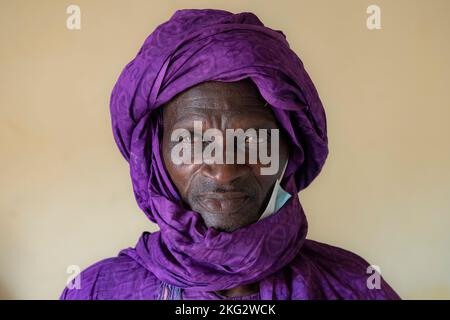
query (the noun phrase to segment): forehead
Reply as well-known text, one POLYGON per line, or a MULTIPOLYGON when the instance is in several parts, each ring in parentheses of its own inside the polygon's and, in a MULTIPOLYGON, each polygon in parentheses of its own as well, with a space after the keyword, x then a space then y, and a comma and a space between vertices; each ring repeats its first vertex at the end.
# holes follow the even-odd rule
POLYGON ((233 82, 205 82, 188 89, 174 97, 171 101, 168 102, 164 108, 164 113, 166 117, 173 118, 183 118, 200 115, 224 115, 239 114, 243 117, 247 116, 252 117, 257 117, 261 116, 273 119, 272 111, 260 93, 256 85, 249 79, 233 82))

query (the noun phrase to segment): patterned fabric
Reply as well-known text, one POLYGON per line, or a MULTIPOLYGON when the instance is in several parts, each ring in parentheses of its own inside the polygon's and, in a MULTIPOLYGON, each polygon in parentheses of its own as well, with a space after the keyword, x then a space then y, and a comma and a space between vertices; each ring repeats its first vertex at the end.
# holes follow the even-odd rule
POLYGON ((255 282, 259 283, 259 293, 241 299, 397 299, 397 294, 382 280, 380 289, 370 290, 367 285, 367 262, 350 252, 306 239, 307 221, 297 195, 299 191, 307 187, 319 173, 328 154, 325 112, 315 88, 297 55, 291 50, 284 34, 264 26, 257 16, 248 12, 236 14, 220 10, 177 10, 169 20, 158 27, 145 41, 138 54, 123 70, 112 92, 110 107, 114 138, 122 154, 129 163, 134 193, 138 204, 150 220, 158 224, 161 231, 143 234, 135 247, 122 250, 118 257, 102 261, 85 270, 81 275, 81 289, 64 290, 61 299, 226 299, 215 292, 255 282), (290 140, 290 156, 281 187, 293 196, 275 213, 250 225, 230 233, 222 232, 205 226, 199 214, 186 208, 166 172, 161 157, 162 112, 160 107, 179 93, 197 84, 207 81, 231 82, 250 78, 256 85, 290 140))

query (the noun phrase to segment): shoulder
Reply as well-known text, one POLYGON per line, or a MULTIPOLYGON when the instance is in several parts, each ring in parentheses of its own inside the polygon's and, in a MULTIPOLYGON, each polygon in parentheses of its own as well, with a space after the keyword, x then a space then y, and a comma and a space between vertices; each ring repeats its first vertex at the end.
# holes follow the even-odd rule
POLYGON ((312 258, 318 265, 322 265, 325 267, 332 265, 334 269, 345 270, 350 273, 354 272, 359 273, 365 271, 370 265, 364 258, 352 252, 339 247, 338 247, 312 240, 306 240, 301 252, 312 258))
POLYGON ((60 297, 61 300, 105 300, 112 299, 116 300, 129 299, 152 299, 159 285, 159 280, 149 271, 140 264, 127 255, 120 255, 115 257, 104 259, 90 266, 81 272, 77 280, 74 284, 80 285, 66 286, 60 297))
POLYGON ((400 299, 398 295, 389 285, 382 276, 382 271, 378 270, 376 266, 372 265, 360 256, 350 251, 334 246, 307 239, 298 258, 302 259, 309 262, 309 267, 313 268, 317 278, 313 280, 320 286, 321 291, 326 291, 328 295, 334 296, 337 299, 400 299))

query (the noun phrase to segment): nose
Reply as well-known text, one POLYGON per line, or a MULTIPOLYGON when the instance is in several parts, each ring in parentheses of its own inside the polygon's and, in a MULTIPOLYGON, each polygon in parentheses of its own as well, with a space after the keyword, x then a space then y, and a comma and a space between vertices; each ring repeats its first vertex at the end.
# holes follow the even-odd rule
POLYGON ((245 175, 247 170, 245 165, 237 164, 213 164, 209 165, 205 165, 202 169, 205 176, 211 179, 214 179, 218 184, 223 185, 230 185, 237 180, 245 175))

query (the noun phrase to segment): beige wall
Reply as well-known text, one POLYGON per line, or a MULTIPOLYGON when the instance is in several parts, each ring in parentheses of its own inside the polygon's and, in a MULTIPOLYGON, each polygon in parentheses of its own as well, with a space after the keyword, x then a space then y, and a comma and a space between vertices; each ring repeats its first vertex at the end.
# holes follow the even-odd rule
POLYGON ((0 0, 0 144, 0 298, 57 298, 65 285, 67 265, 75 264, 83 268, 100 259, 116 255, 121 248, 134 245, 142 231, 154 229, 135 205, 127 167, 113 141, 108 110, 109 95, 117 76, 125 64, 134 57, 146 36, 178 8, 223 8, 234 12, 253 11, 270 27, 283 30, 292 46, 305 63, 321 95, 328 115, 330 155, 321 175, 301 196, 310 224, 310 238, 340 246, 356 252, 381 268, 382 273, 403 298, 450 298, 450 171, 449 22, 450 1, 399 1, 366 0, 322 1, 110 1, 102 0, 50 1, 0 0), (73 3, 80 5, 82 12, 82 30, 70 32, 66 27, 66 7, 73 3), (370 31, 366 28, 366 7, 377 3, 382 9, 382 30, 370 31))

